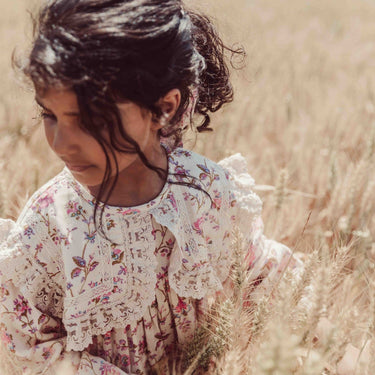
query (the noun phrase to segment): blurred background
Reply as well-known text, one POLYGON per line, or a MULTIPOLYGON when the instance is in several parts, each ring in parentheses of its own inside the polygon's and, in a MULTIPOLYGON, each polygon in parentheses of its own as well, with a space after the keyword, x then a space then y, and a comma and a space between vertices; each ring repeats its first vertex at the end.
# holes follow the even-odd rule
MULTIPOLYGON (((321 281, 329 286, 325 291, 331 302, 325 313, 334 321, 339 312, 348 312, 339 326, 353 328, 343 331, 344 336, 360 347, 372 333, 375 325, 374 268, 375 251, 374 240, 375 178, 374 167, 375 131, 375 0, 186 0, 186 5, 204 11, 212 17, 226 43, 231 46, 243 46, 248 54, 243 68, 232 73, 235 96, 234 102, 212 116, 212 134, 187 134, 186 146, 216 161, 239 151, 247 158, 249 171, 257 183, 256 190, 264 202, 265 233, 307 257, 315 251, 328 250, 328 268, 323 268, 321 281)), ((18 55, 26 51, 32 39, 30 12, 37 10, 38 0, 1 0, 0 24, 0 172, 0 216, 15 219, 31 194, 64 166, 47 147, 33 100, 33 92, 12 72, 11 57, 14 52, 18 55)), ((316 325, 316 318, 304 326, 310 332, 316 325)), ((367 374, 374 374, 375 361, 367 374)), ((341 340, 336 346, 342 351, 344 347, 341 340)))
MULTIPOLYGON (((364 0, 268 0, 198 1, 188 0, 185 5, 199 9, 211 15, 227 45, 242 45, 248 54, 243 69, 233 71, 232 75, 235 88, 235 102, 211 117, 215 132, 198 136, 190 135, 186 145, 216 161, 233 153, 240 152, 247 158, 250 172, 259 186, 257 191, 264 201, 264 216, 267 234, 293 247, 298 243, 300 251, 309 252, 323 236, 329 239, 337 235, 337 223, 346 234, 358 231, 374 235, 373 215, 374 201, 372 190, 375 184, 373 168, 375 102, 375 27, 373 22, 375 15, 375 2, 364 0)), ((0 182, 0 216, 15 218, 28 197, 40 186, 61 169, 62 165, 48 149, 41 127, 35 119, 36 114, 32 92, 19 82, 11 67, 11 54, 23 55, 32 40, 31 14, 37 10, 39 0, 12 0, 3 3, 0 19, 0 43, 2 52, 0 59, 0 160, 2 178, 0 182)))

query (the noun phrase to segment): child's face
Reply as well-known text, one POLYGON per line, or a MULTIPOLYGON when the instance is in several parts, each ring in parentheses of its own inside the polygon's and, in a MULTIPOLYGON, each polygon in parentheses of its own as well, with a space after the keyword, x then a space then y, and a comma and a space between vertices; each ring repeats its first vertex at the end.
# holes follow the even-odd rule
MULTIPOLYGON (((79 127, 79 110, 76 96, 74 92, 66 90, 57 90, 51 89, 42 97, 36 97, 37 102, 43 107, 44 128, 47 140, 51 148, 66 165, 79 182, 87 186, 98 186, 102 181, 106 167, 106 160, 104 152, 96 139, 79 127)), ((142 151, 147 154, 149 150, 159 144, 157 133, 159 126, 151 120, 151 113, 146 113, 137 105, 131 102, 118 105, 125 130, 139 145, 142 151)), ((115 152, 118 162, 120 174, 139 159, 138 154, 127 154, 115 152)), ((106 137, 105 131, 102 137, 106 137)), ((115 172, 113 159, 113 171, 115 172)))

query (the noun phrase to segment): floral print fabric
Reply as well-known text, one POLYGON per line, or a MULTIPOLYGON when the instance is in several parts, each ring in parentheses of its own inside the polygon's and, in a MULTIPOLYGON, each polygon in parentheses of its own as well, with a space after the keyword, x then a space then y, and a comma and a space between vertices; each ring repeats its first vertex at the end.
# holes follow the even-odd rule
POLYGON ((193 152, 178 148, 168 154, 169 177, 161 193, 152 201, 136 207, 104 207, 103 237, 94 226, 93 213, 94 199, 72 176, 66 169, 44 186, 31 198, 16 223, 3 220, 0 229, 3 240, 0 253, 0 267, 1 287, 0 310, 2 342, 22 371, 34 374, 55 374, 61 368, 64 374, 146 374, 167 355, 190 340, 198 324, 203 305, 209 295, 220 290, 230 271, 232 230, 234 223, 240 227, 246 240, 250 270, 254 279, 262 277, 262 281, 257 289, 258 293, 266 293, 277 276, 288 263, 291 254, 289 249, 265 238, 260 217, 262 203, 252 191, 253 181, 247 173, 244 159, 238 154, 221 162, 222 167, 193 152), (195 188, 187 187, 186 183, 194 184, 195 188))

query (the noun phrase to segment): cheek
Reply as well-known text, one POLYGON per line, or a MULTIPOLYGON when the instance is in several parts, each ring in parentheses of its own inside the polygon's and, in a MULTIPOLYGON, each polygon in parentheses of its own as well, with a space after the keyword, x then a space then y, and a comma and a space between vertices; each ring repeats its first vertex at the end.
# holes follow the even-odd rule
POLYGON ((49 125, 45 119, 44 124, 44 131, 46 139, 48 143, 51 148, 53 147, 54 135, 53 129, 52 128, 50 124, 49 125))
POLYGON ((142 112, 140 108, 138 108, 125 116, 122 117, 122 120, 125 132, 133 139, 134 139, 142 149, 148 144, 151 133, 151 125, 152 123, 151 118, 151 114, 148 112, 142 112))

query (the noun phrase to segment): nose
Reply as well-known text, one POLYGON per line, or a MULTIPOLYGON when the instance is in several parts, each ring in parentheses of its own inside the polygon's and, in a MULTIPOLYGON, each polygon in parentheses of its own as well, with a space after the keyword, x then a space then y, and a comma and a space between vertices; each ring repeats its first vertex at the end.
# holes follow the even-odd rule
POLYGON ((79 146, 77 137, 74 131, 66 127, 56 124, 50 134, 46 134, 51 148, 59 157, 63 158, 67 156, 75 154, 79 150, 79 146))

